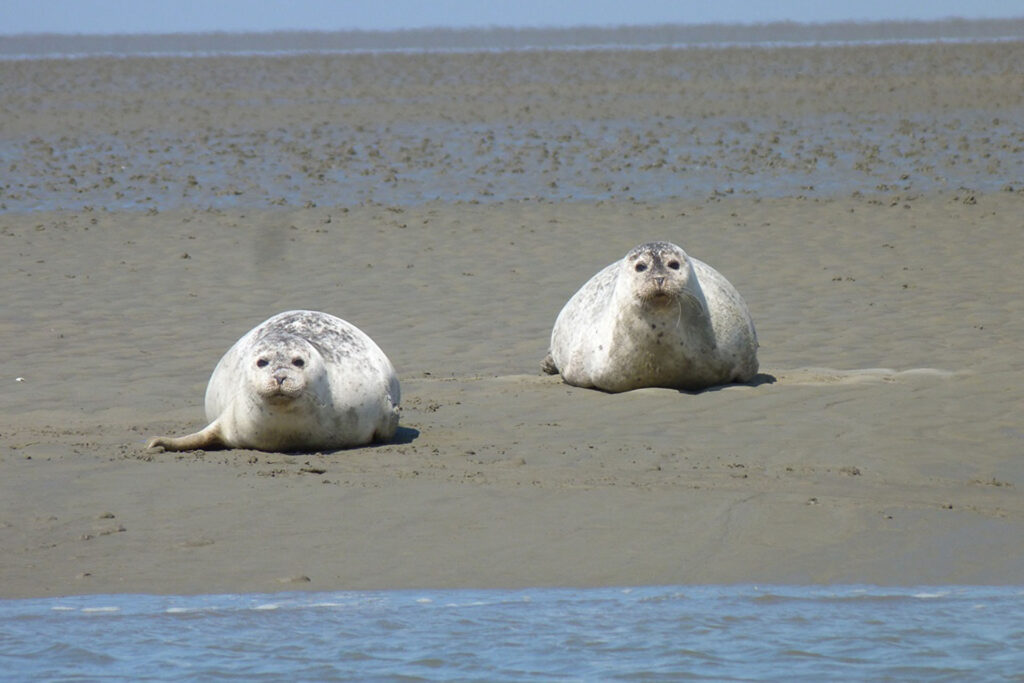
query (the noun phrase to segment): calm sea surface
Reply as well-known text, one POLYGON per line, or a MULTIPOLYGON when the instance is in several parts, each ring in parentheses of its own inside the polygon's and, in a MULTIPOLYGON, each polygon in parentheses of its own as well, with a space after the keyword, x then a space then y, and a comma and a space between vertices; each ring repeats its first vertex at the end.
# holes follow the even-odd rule
POLYGON ((180 596, 112 595, 0 601, 0 667, 6 680, 122 679, 127 680, 528 680, 825 680, 1024 680, 1024 587, 944 587, 888 588, 861 586, 796 587, 687 586, 581 589, 406 591, 180 596))

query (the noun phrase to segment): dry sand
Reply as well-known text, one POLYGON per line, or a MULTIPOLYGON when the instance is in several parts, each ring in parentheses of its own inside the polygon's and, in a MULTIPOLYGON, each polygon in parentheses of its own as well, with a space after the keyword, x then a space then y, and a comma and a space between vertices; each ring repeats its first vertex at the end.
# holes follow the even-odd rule
MULTIPOLYGON (((0 212, 4 312, 0 322, 0 597, 123 592, 178 593, 385 588, 753 582, 1020 583, 1024 580, 1024 328, 1021 160, 1022 76, 999 66, 1021 61, 1021 43, 985 45, 638 53, 539 53, 526 56, 335 57, 193 60, 95 60, 1 63, 6 210, 0 212), (571 387, 538 372, 552 323, 564 301, 592 274, 640 241, 670 239, 724 273, 745 296, 762 338, 760 382, 694 394, 650 389, 615 396, 571 387), (398 444, 299 457, 242 451, 151 454, 142 449, 147 436, 199 429, 204 386, 218 357, 253 323, 296 306, 339 314, 371 335, 397 365, 403 387, 403 426, 398 444), (414 161, 386 149, 371 198, 329 201, 345 184, 317 176, 318 147, 290 153, 288 144, 335 115, 345 88, 353 89, 344 129, 324 132, 334 146, 347 134, 360 146, 414 123, 479 130, 535 128, 540 139, 567 121, 696 126, 710 139, 739 132, 721 153, 744 154, 750 167, 707 194, 691 178, 722 170, 695 162, 674 172, 693 194, 645 196, 640 171, 610 167, 633 158, 621 136, 576 140, 591 161, 575 180, 527 155, 495 171, 434 150, 431 170, 448 175, 454 193, 478 182, 479 200, 386 201, 414 161), (273 151, 311 158, 308 178, 263 179, 232 194, 203 193, 202 172, 258 176, 262 161, 246 147, 262 137, 273 151), (833 174, 845 190, 783 187, 817 145, 845 150, 867 167, 833 174), (789 130, 795 118, 854 127, 822 144, 820 129, 797 127, 806 154, 772 156, 771 131, 741 132, 744 115, 789 130), (115 176, 111 154, 159 166, 156 139, 181 140, 191 151, 165 167, 166 178, 115 176), (553 195, 495 196, 519 175, 542 179, 553 195), (347 75, 322 102, 316 80, 293 81, 304 68, 347 75), (684 99, 664 68, 700 74, 684 99), (281 102, 261 90, 254 69, 292 93, 281 102), (955 171, 976 181, 961 190, 934 178, 955 171), (88 146, 90 137, 123 137, 125 150, 88 146), (468 83, 437 78, 457 68, 480 70, 468 83), (611 173, 617 174, 606 198, 587 195, 611 173), (273 201, 290 182, 301 201, 273 201), (75 174, 75 185, 44 186, 50 179, 75 174), (33 201, 65 209, 29 211, 33 201), (864 142, 866 128, 883 142, 864 142)), ((638 136, 635 155, 680 157, 638 136)))

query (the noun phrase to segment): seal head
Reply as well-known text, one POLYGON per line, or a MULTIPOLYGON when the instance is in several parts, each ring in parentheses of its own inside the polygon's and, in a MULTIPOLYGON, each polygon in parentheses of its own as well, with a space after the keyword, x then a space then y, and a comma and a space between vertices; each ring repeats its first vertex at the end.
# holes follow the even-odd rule
POLYGON ((255 395, 262 401, 279 408, 300 402, 303 398, 307 401, 322 402, 329 393, 329 382, 322 358, 316 348, 300 337, 276 334, 263 339, 253 347, 254 361, 248 365, 249 382, 255 395))
POLYGON ((627 291, 617 293, 627 304, 632 297, 639 306, 653 312, 677 308, 684 301, 703 312, 706 306, 690 259, 681 248, 666 242, 652 242, 636 247, 626 254, 622 262, 621 287, 627 291))

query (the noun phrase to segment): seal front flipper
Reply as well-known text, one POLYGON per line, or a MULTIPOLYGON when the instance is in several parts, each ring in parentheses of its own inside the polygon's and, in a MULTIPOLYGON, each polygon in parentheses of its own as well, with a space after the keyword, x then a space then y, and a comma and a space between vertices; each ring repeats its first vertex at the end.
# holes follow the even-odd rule
POLYGON ((559 374, 559 370, 556 365, 550 351, 542 361, 541 360, 540 367, 541 371, 546 374, 553 375, 559 374))
POLYGON ((181 437, 156 437, 150 440, 147 445, 147 450, 161 448, 166 451, 214 450, 226 447, 220 428, 220 421, 216 420, 201 431, 181 437))

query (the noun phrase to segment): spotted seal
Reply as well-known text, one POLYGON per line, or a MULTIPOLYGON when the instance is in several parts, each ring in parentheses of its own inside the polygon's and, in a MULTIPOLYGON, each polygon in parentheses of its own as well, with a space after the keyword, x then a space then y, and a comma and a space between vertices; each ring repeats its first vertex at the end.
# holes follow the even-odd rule
POLYGON ((652 242, 639 245, 595 275, 574 294, 558 315, 552 333, 549 353, 541 365, 548 374, 560 374, 568 384, 619 393, 643 387, 663 387, 694 391, 716 385, 753 380, 758 370, 756 333, 746 305, 734 287, 712 267, 686 254, 679 246, 666 242, 652 242))
POLYGON ((210 424, 199 432, 181 437, 157 437, 148 442, 148 447, 175 451, 222 448, 241 448, 283 452, 331 450, 389 440, 396 432, 399 419, 400 386, 392 364, 380 348, 363 332, 345 320, 318 311, 294 310, 277 314, 253 328, 236 342, 219 361, 210 378, 205 397, 205 412, 210 424))

